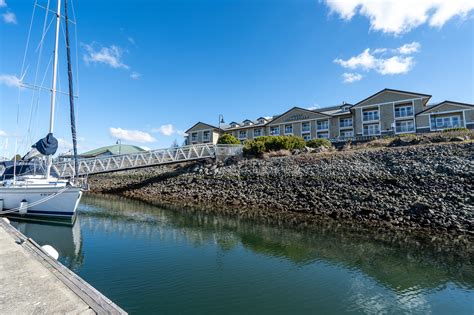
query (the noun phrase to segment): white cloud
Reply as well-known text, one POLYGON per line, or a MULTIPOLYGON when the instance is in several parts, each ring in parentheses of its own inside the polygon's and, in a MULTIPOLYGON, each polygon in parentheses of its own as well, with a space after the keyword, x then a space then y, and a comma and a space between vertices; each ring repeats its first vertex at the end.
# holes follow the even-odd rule
POLYGON ((416 42, 411 42, 413 43, 405 44, 398 48, 398 52, 402 54, 410 54, 414 53, 419 52, 421 47, 420 43, 416 42))
POLYGON ((387 59, 381 59, 376 71, 383 75, 387 75, 404 74, 408 72, 413 68, 414 64, 413 57, 406 57, 394 56, 387 59))
POLYGON ((312 106, 306 108, 309 110, 315 110, 321 107, 319 104, 315 104, 312 106))
POLYGON ((86 51, 86 54, 84 54, 83 58, 86 63, 100 63, 105 64, 113 68, 118 68, 129 69, 129 66, 123 63, 122 58, 124 50, 119 47, 112 44, 110 47, 97 47, 96 48, 97 44, 94 43, 90 44, 85 44, 83 45, 86 51))
POLYGON ((176 133, 175 127, 171 124, 166 124, 164 125, 163 125, 158 128, 156 128, 152 129, 152 132, 157 132, 162 134, 166 136, 170 136, 176 133))
POLYGON ((345 83, 351 83, 356 82, 361 80, 363 76, 361 74, 357 73, 343 73, 343 76, 342 74, 345 83))
MULTIPOLYGON (((405 74, 413 68, 415 64, 414 58, 410 55, 420 50, 421 46, 418 42, 411 42, 413 43, 406 44, 396 49, 380 48, 374 49, 372 52, 369 47, 361 53, 346 60, 337 58, 333 61, 344 68, 354 70, 360 70, 368 72, 373 70, 380 74, 385 75, 405 74)), ((362 75, 355 73, 343 73, 344 82, 349 83, 361 80, 362 79, 362 75)))
POLYGON ((141 74, 137 72, 135 72, 135 71, 131 73, 130 76, 132 79, 137 80, 141 77, 141 74))
POLYGON ((152 137, 149 133, 141 131, 135 130, 128 130, 120 128, 116 128, 112 127, 109 130, 111 136, 118 139, 132 141, 142 143, 149 143, 154 142, 157 140, 156 139, 152 137))
POLYGON ((7 12, 2 14, 3 19, 5 23, 10 24, 17 24, 17 19, 15 13, 8 11, 7 12))
POLYGON ((186 136, 188 135, 184 132, 186 131, 181 130, 177 130, 176 134, 180 136, 186 136))
POLYGON ((19 87, 21 86, 21 82, 19 78, 17 76, 13 75, 4 74, 0 74, 0 83, 9 87, 19 87))
POLYGON ((135 45, 135 41, 134 38, 133 38, 130 36, 128 36, 127 39, 132 45, 135 45))
POLYGON ((6 137, 7 135, 8 134, 4 131, 0 129, 0 137, 6 137))
POLYGON ((5 0, 0 0, 0 8, 8 6, 7 5, 5 0))
POLYGON ((73 148, 73 144, 64 139, 60 138, 58 138, 58 148, 61 150, 69 150, 73 148))
POLYGON ((370 53, 370 49, 368 48, 367 48, 360 54, 356 56, 352 57, 347 60, 337 59, 333 61, 338 64, 345 68, 354 69, 359 69, 368 70, 373 69, 376 67, 377 61, 376 57, 375 57, 370 53))
POLYGON ((329 7, 332 13, 338 14, 342 19, 349 20, 357 14, 367 17, 370 21, 371 29, 397 35, 408 32, 413 29, 425 23, 433 27, 441 27, 448 21, 457 15, 465 19, 469 12, 474 9, 474 0, 382 0, 378 1, 370 0, 323 0, 329 7))

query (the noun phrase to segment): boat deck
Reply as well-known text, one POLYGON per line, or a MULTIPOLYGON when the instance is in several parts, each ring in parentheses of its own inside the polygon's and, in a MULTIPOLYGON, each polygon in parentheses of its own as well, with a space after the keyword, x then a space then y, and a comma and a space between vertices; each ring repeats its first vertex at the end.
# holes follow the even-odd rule
POLYGON ((45 253, 37 243, 23 235, 0 217, 0 313, 5 314, 93 314, 127 314, 123 310, 71 271, 45 253))

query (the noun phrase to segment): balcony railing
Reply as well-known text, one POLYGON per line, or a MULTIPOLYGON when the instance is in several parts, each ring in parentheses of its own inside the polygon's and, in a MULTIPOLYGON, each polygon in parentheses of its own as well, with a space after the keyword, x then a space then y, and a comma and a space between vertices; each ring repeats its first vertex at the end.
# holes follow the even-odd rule
POLYGON ((413 114, 413 110, 409 110, 407 111, 395 111, 395 118, 396 118, 413 117, 414 113, 413 114))
POLYGON ((413 124, 412 126, 398 126, 395 128, 395 132, 398 133, 408 133, 415 132, 415 128, 413 124))
POLYGON ((431 122, 431 130, 440 130, 454 128, 459 128, 464 127, 464 122, 463 120, 459 120, 454 122, 453 121, 447 122, 437 123, 434 121, 431 122))

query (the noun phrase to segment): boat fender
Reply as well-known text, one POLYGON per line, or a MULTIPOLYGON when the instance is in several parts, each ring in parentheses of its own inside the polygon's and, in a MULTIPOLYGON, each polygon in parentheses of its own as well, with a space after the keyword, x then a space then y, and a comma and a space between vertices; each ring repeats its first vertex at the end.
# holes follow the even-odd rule
POLYGON ((53 247, 49 245, 45 245, 40 247, 43 249, 44 253, 45 252, 50 256, 54 258, 56 261, 59 257, 59 254, 54 247, 53 247))
POLYGON ((28 202, 27 201, 23 199, 20 204, 19 211, 20 214, 23 215, 27 213, 28 206, 28 202))
POLYGON ((10 224, 10 220, 7 218, 3 218, 3 219, 6 223, 10 224))

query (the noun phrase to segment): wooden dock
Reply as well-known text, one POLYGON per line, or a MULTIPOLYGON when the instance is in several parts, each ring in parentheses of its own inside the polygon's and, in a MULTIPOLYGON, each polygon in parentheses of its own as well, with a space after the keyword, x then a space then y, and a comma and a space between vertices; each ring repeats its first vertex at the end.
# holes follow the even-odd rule
POLYGON ((74 273, 43 251, 35 241, 25 236, 0 217, 0 314, 115 314, 127 314, 127 313, 74 273))

